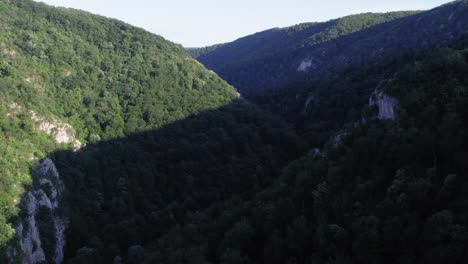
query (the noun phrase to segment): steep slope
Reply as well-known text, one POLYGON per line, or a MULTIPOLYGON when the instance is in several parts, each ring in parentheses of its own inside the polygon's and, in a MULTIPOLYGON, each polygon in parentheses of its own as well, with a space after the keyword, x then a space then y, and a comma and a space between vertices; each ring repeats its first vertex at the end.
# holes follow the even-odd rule
POLYGON ((23 186, 32 184, 32 180, 30 174, 30 166, 34 166, 38 163, 37 160, 45 157, 48 150, 59 148, 59 145, 55 143, 53 139, 42 133, 38 133, 34 128, 34 124, 28 114, 18 112, 16 115, 13 111, 13 106, 9 106, 3 103, 0 106, 0 205, 2 209, 0 213, 0 248, 4 249, 7 244, 15 235, 15 231, 11 223, 12 218, 18 215, 19 210, 17 206, 20 204, 20 195, 24 190, 23 186))
MULTIPOLYGON (((468 261, 468 167, 466 161, 468 155, 468 49, 456 50, 444 48, 414 64, 403 66, 399 72, 379 85, 362 112, 361 121, 346 126, 321 149, 313 149, 305 156, 289 165, 275 184, 261 192, 251 201, 235 204, 226 209, 219 221, 207 228, 207 239, 212 247, 213 263, 451 263, 464 263, 468 261)), ((152 262, 170 262, 170 256, 163 253, 152 256, 152 262)), ((190 225, 181 230, 194 229, 190 225)))
POLYGON ((297 156, 300 143, 297 138, 285 124, 253 107, 241 102, 236 102, 219 109, 205 112, 174 123, 157 130, 132 135, 127 137, 89 145, 77 152, 59 151, 51 155, 55 161, 69 192, 67 201, 70 219, 65 256, 72 263, 110 263, 120 258, 124 263, 141 263, 143 258, 162 253, 171 257, 162 263, 190 262, 194 259, 208 261, 209 249, 204 232, 199 224, 217 223, 223 208, 229 208, 230 204, 248 201, 258 192, 271 184, 288 161, 297 156), (181 229, 181 225, 190 225, 189 229, 181 229))
MULTIPOLYGON (((161 213, 159 206, 182 202, 179 194, 184 182, 192 182, 200 186, 192 202, 177 206, 178 210, 194 213, 236 196, 247 199, 259 188, 272 181, 281 166, 297 155, 300 144, 294 132, 276 117, 262 111, 239 99, 235 89, 189 56, 183 48, 160 37, 118 21, 75 10, 53 7, 27 0, 0 1, 0 121, 1 153, 0 242, 1 262, 60 263, 62 250, 66 250, 65 261, 93 251, 96 262, 109 262, 120 256, 125 260, 133 254, 128 247, 134 245, 146 246, 151 240, 133 239, 133 232, 143 232, 158 225, 148 218, 161 213), (102 224, 108 222, 110 230, 116 230, 115 225, 124 226, 126 221, 142 220, 147 223, 143 230, 127 224, 122 233, 101 233, 102 224), (65 183, 61 198, 52 195, 58 187, 45 181, 59 179, 65 183), (37 173, 46 162, 51 169, 57 163, 58 173, 37 173), (63 225, 50 225, 54 222, 66 219, 69 227, 62 238, 63 225), (163 160, 170 157, 160 164, 155 159, 163 160)), ((151 239, 157 239, 161 233, 147 232, 151 239)))
MULTIPOLYGON (((335 39, 358 32, 370 27, 411 15, 417 14, 417 12, 393 12, 382 14, 369 13, 350 16, 322 23, 305 23, 286 28, 277 28, 247 36, 230 43, 203 48, 197 50, 191 49, 196 58, 208 68, 216 72, 240 91, 242 95, 249 97, 263 94, 268 91, 286 85, 297 71, 304 72, 312 66, 312 57, 300 56, 296 53, 315 52, 321 48, 328 48, 329 42, 335 39)), ((320 64, 313 67, 320 68, 320 64)))
MULTIPOLYGON (((226 49, 241 43, 249 43, 249 37, 237 42, 225 45, 221 48, 203 56, 198 59, 209 66, 211 61, 215 62, 211 68, 237 88, 243 96, 267 109, 280 114, 293 124, 310 142, 318 147, 323 145, 331 135, 330 131, 339 130, 343 123, 360 120, 360 109, 365 104, 379 82, 390 77, 403 65, 424 57, 438 47, 456 46, 466 42, 468 27, 468 1, 456 1, 428 11, 413 14, 365 28, 353 33, 283 53, 279 52, 260 58, 255 55, 256 47, 268 48, 271 44, 268 38, 259 42, 252 35, 252 48, 248 52, 239 48, 241 53, 235 56, 242 58, 244 53, 254 60, 243 60, 239 63, 234 60, 225 60, 225 55, 235 51, 226 49)), ((358 14, 355 19, 362 20, 358 14)))
POLYGON ((202 48, 186 48, 187 52, 194 58, 196 59, 204 55, 212 52, 217 49, 221 47, 226 44, 218 44, 210 46, 209 46, 202 48))
POLYGON ((457 1, 432 10, 420 13, 408 12, 400 12, 384 14, 365 14, 347 17, 323 23, 304 24, 284 29, 275 29, 255 34, 224 45, 211 52, 198 57, 198 60, 217 73, 223 78, 233 85, 245 96, 249 97, 263 95, 273 90, 287 87, 292 83, 328 78, 356 68, 384 68, 387 64, 420 55, 436 47, 446 45, 460 38, 467 30, 466 1, 457 1))
POLYGON ((36 112, 64 117, 78 132, 79 140, 88 141, 98 137, 104 139, 122 136, 129 133, 151 129, 179 120, 198 111, 219 107, 237 98, 236 91, 215 75, 207 71, 189 56, 181 47, 167 41, 162 38, 121 22, 79 11, 60 8, 51 8, 46 5, 25 0, 0 2, 2 14, 0 19, 3 27, 0 36, 0 41, 2 60, 2 97, 19 104, 26 104, 36 112))
MULTIPOLYGON (((304 133, 305 142, 282 120, 239 97, 236 90, 190 57, 183 48, 154 35, 118 21, 75 10, 54 8, 27 0, 13 0, 0 2, 0 262, 5 263, 205 263, 464 263, 468 261, 467 148, 468 43, 465 37, 468 1, 460 1, 423 13, 365 14, 319 24, 304 24, 295 28, 264 32, 255 37, 253 53, 248 43, 227 61, 239 60, 257 80, 278 82, 277 93, 248 97, 286 116, 304 133), (265 40, 272 37, 284 41, 265 46, 265 40), (275 56, 284 50, 284 69, 275 56), (444 48, 433 54, 432 49, 451 45, 457 49, 444 48)), ((204 57, 223 50, 233 44, 190 52, 204 57)))

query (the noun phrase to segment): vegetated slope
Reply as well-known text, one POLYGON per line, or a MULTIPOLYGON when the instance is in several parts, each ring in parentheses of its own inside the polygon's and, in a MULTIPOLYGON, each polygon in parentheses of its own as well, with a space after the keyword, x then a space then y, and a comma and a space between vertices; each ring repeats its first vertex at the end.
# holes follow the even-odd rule
POLYGON ((200 111, 219 107, 237 98, 236 91, 217 76, 209 72, 186 54, 183 48, 167 41, 160 37, 118 21, 75 10, 56 8, 26 0, 1 2, 1 25, 0 40, 2 60, 1 68, 2 96, 39 112, 63 117, 77 130, 80 139, 87 141, 97 138, 107 139, 122 136, 133 132, 153 129, 178 120, 200 111))
POLYGON ((467 5, 466 1, 457 1, 432 10, 420 13, 402 12, 383 14, 365 14, 347 17, 323 23, 299 25, 297 30, 293 28, 267 31, 240 39, 199 57, 198 60, 237 88, 243 96, 250 98, 265 95, 279 89, 286 89, 315 80, 331 79, 348 71, 368 71, 387 72, 388 66, 408 62, 412 58, 416 58, 437 47, 446 45, 458 39, 468 30, 467 5))
MULTIPOLYGON (((464 263, 468 261, 468 167, 466 161, 468 154, 468 50, 441 49, 421 62, 405 66, 390 79, 382 82, 379 90, 399 103, 394 105, 396 112, 394 119, 385 119, 377 113, 383 111, 375 106, 366 106, 363 110, 362 121, 345 126, 339 135, 330 141, 322 150, 314 149, 307 155, 289 165, 275 184, 261 192, 251 201, 231 205, 217 222, 208 224, 209 228, 204 237, 212 247, 212 263, 464 263)), ((150 258, 153 262, 170 262, 174 256, 165 246, 158 253, 150 258)), ((189 230, 197 230, 195 226, 187 225, 180 228, 190 237, 189 230)), ((174 233, 171 242, 179 233, 174 233)))
MULTIPOLYGON (((403 65, 424 57, 437 47, 456 46, 468 39, 468 1, 455 1, 432 10, 407 16, 383 23, 315 45, 299 49, 280 56, 274 56, 241 64, 245 71, 229 66, 223 66, 226 71, 219 71, 220 76, 230 81, 248 98, 266 109, 280 114, 296 126, 298 130, 312 144, 320 148, 329 138, 333 131, 339 130, 344 122, 359 120, 362 106, 366 103, 380 81, 390 77, 403 65), (249 94, 250 88, 258 87, 260 93, 249 94), (261 92, 264 87, 268 92, 261 92)), ((232 62, 227 60, 227 65, 232 62)))
MULTIPOLYGON (((301 60, 293 72, 304 62, 303 83, 292 86, 286 93, 256 101, 280 112, 317 120, 302 123, 310 144, 324 148, 311 150, 309 154, 283 168, 306 146, 284 122, 237 97, 233 88, 190 58, 181 47, 123 23, 79 11, 53 8, 29 1, 0 2, 0 39, 2 62, 0 70, 2 163, 0 178, 2 185, 0 220, 1 246, 12 245, 13 226, 29 212, 18 213, 16 206, 23 186, 33 182, 26 171, 33 170, 37 159, 48 157, 55 161, 66 187, 60 210, 69 220, 66 236, 65 263, 74 263, 326 263, 418 263, 467 262, 466 172, 467 72, 467 51, 444 49, 422 62, 414 64, 394 75, 395 70, 411 59, 393 51, 407 48, 388 46, 391 52, 379 62, 333 76, 332 65, 336 66, 339 56, 331 57, 330 65, 323 63, 323 80, 313 80, 310 62, 301 60), (65 146, 38 132, 31 117, 31 112, 71 123, 84 145, 80 150, 62 150, 65 146), (390 104, 386 114, 395 120, 376 120, 376 107, 364 107, 377 86, 372 103, 390 104), (330 139, 331 129, 342 132, 330 139)), ((445 14, 427 31, 429 47, 454 45, 464 49, 467 43, 461 40, 466 2, 460 1, 424 14, 445 14), (453 39, 442 33, 441 25, 449 26, 453 39)), ((432 21, 425 15, 412 15, 348 35, 348 39, 380 34, 375 28, 384 29, 396 21, 406 21, 420 16, 421 26, 432 21)), ((48 223, 39 227, 47 262, 52 262, 54 231, 48 223)), ((370 57, 361 51, 350 57, 359 66, 370 57)), ((349 48, 336 38, 325 42, 336 50, 349 48)), ((417 28, 403 29, 411 22, 399 23, 392 32, 414 32, 417 28)), ((38 225, 51 219, 49 211, 40 210, 38 225)), ((416 57, 426 55, 430 49, 416 45, 416 57)), ((11 260, 6 253, 0 262, 11 260)))
POLYGON ((198 56, 194 56, 208 68, 215 71, 226 80, 235 86, 246 97, 261 95, 269 90, 283 86, 293 77, 292 73, 296 72, 302 60, 309 58, 300 57, 299 62, 296 53, 303 50, 313 50, 328 44, 331 40, 360 31, 373 26, 417 13, 418 12, 393 12, 381 14, 366 13, 358 15, 354 15, 321 23, 305 23, 285 28, 275 28, 238 39, 234 42, 197 49, 189 49, 190 53, 198 56))
POLYGON ((217 44, 215 45, 209 46, 201 48, 186 48, 187 52, 194 58, 196 59, 197 58, 208 53, 210 53, 215 50, 223 46, 225 44, 217 44))
POLYGON ((0 248, 4 248, 8 241, 12 240, 15 235, 15 231, 10 222, 19 212, 20 195, 24 190, 24 186, 33 184, 30 174, 30 165, 37 164, 37 159, 44 158, 51 149, 57 149, 61 146, 56 144, 53 139, 44 134, 38 133, 34 130, 33 122, 27 113, 20 112, 16 114, 12 112, 12 108, 0 98, 0 189, 0 248))
MULTIPOLYGON (((18 212, 19 195, 33 183, 29 172, 33 171, 39 160, 50 155, 56 163, 53 152, 68 147, 40 132, 45 129, 51 135, 55 133, 48 123, 45 128, 35 126, 37 116, 70 124, 79 140, 90 148, 77 153, 77 157, 69 160, 62 157, 59 168, 60 176, 66 184, 65 200, 60 203, 62 213, 72 214, 66 259, 91 249, 99 257, 94 260, 110 260, 120 255, 126 257, 128 243, 141 242, 132 238, 133 232, 143 232, 130 224, 126 233, 100 233, 104 218, 113 227, 135 219, 148 221, 151 212, 159 212, 155 206, 158 191, 167 200, 180 198, 178 186, 184 185, 175 179, 198 183, 203 180, 205 188, 212 189, 217 202, 230 199, 241 187, 232 184, 232 192, 227 193, 229 178, 260 177, 263 169, 267 175, 252 186, 243 180, 239 184, 250 185, 241 195, 251 196, 256 185, 267 184, 281 165, 297 155, 298 140, 293 131, 275 117, 259 110, 238 98, 236 90, 189 56, 183 48, 160 37, 118 21, 75 10, 53 7, 27 0, 0 1, 0 62, 1 125, 2 167, 0 177, 2 188, 0 219, 0 252, 5 253, 6 245, 21 252, 14 239, 14 228, 21 218, 29 219, 28 212, 18 212), (127 141, 135 143, 125 145, 126 139, 137 133, 146 132, 152 135, 166 134, 160 139, 138 141, 138 135, 127 141), (139 152, 130 155, 139 159, 126 168, 122 146, 139 152), (201 158, 220 150, 217 142, 223 146, 221 153, 212 163, 201 158), (88 231, 77 234, 75 229, 85 218, 88 231), (133 200, 131 205, 140 204, 138 216, 130 205, 125 209, 128 196, 133 200), (200 120, 186 125, 174 125, 188 118, 200 120), (83 157, 80 163, 89 170, 85 172, 73 165, 83 157), (114 171, 114 161, 124 162, 119 172, 114 171), (161 165, 154 163, 156 158, 172 158, 161 165), (198 151, 180 152, 191 147, 191 141, 198 151), (110 246, 116 255, 103 255, 110 246), (97 242, 109 242, 108 247, 98 247, 97 242), (185 165, 194 170, 179 172, 185 165), (208 175, 219 178, 209 183, 208 175), (194 159, 180 159, 187 153, 194 159), (93 212, 91 220, 89 208, 102 210, 93 212), (150 181, 166 184, 155 187, 150 181), (80 195, 87 190, 91 193, 89 197, 80 195), (112 214, 115 208, 119 210, 118 217, 112 214), (218 114, 206 115, 208 110, 218 114), (115 243, 108 241, 119 241, 115 252, 115 243), (111 172, 113 176, 101 178, 111 172), (90 153, 96 153, 90 160, 90 153), (164 128, 166 132, 156 132, 164 128), (85 207, 90 203, 95 207, 85 207)), ((52 262, 54 248, 44 248, 47 262, 52 262)), ((53 239, 54 230, 39 228, 39 233, 53 239)), ((50 219, 49 211, 40 210, 39 220, 50 219)), ((197 210, 209 207, 211 202, 204 200, 197 210)), ((7 262, 8 255, 2 254, 0 262, 7 262)), ((188 205, 183 204, 179 209, 189 212, 188 205)), ((22 234, 17 231, 16 238, 27 232, 26 227, 22 234)), ((53 246, 50 240, 43 247, 53 246)), ((34 245, 33 252, 41 245, 34 245)), ((208 191, 199 189, 199 194, 208 191)))
POLYGON ((208 261, 211 248, 206 237, 208 229, 220 218, 223 210, 231 205, 248 201, 258 192, 271 184, 277 177, 282 169, 293 157, 297 157, 301 142, 284 123, 240 101, 215 110, 210 110, 156 130, 90 145, 77 152, 58 152, 51 155, 55 161, 69 192, 67 206, 69 211, 70 223, 67 233, 66 258, 70 263, 108 263, 120 258, 125 263, 142 263, 144 259, 162 254, 165 258, 164 263, 208 261))

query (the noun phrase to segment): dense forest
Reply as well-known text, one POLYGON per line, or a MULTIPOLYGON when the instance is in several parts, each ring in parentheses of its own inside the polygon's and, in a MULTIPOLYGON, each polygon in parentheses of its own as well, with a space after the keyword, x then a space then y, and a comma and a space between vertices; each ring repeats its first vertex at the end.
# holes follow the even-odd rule
POLYGON ((299 139, 286 125, 242 102, 236 102, 216 110, 212 110, 166 126, 154 132, 146 132, 115 140, 90 145, 78 152, 66 151, 57 152, 52 155, 60 172, 64 175, 66 187, 76 193, 70 193, 67 206, 72 220, 69 227, 67 248, 71 263, 106 263, 135 246, 143 247, 151 253, 160 248, 170 247, 169 251, 164 253, 165 262, 177 263, 205 258, 209 250, 202 224, 217 222, 224 209, 230 207, 232 203, 240 203, 252 199, 253 195, 272 183, 289 160, 297 157, 301 146, 299 139), (92 250, 82 252, 78 251, 85 246, 92 250), (190 227, 180 229, 186 225, 190 227))
POLYGON ((235 264, 264 263, 464 263, 468 261, 468 53, 468 1, 457 1, 429 11, 354 15, 322 23, 306 23, 287 28, 267 30, 229 43, 203 48, 184 48, 158 36, 119 21, 77 10, 52 7, 29 0, 0 0, 0 263, 212 263, 235 264), (64 189, 55 189, 59 177, 64 189), (65 243, 59 242, 60 231, 64 233, 65 243))
POLYGON ((456 1, 431 10, 423 12, 401 12, 382 14, 361 14, 321 23, 301 24, 290 28, 270 30, 242 38, 219 48, 198 58, 204 65, 213 70, 239 90, 242 96, 270 111, 282 115, 288 122, 292 123, 300 134, 317 147, 321 147, 327 141, 334 131, 339 130, 343 124, 351 119, 358 120, 362 106, 367 103, 369 97, 381 80, 391 78, 402 66, 424 58, 438 48, 445 47, 458 47, 459 43, 465 43, 468 38, 468 1, 456 1), (258 49, 259 43, 268 43, 258 49), (231 54, 242 59, 236 60, 231 54), (287 42, 294 40, 295 45, 287 42))
MULTIPOLYGON (((1 185, 2 189, 0 223, 0 247, 6 247, 15 234, 14 227, 17 220, 21 192, 33 186, 30 171, 41 160, 56 150, 69 148, 65 145, 57 143, 44 133, 37 133, 39 125, 36 114, 51 122, 57 119, 70 124, 74 129, 77 139, 91 147, 99 142, 109 142, 112 146, 121 144, 119 140, 128 136, 162 129, 171 124, 176 137, 165 131, 168 142, 151 151, 141 150, 141 162, 151 162, 154 157, 175 155, 175 163, 180 151, 186 151, 192 148, 191 141, 199 140, 198 154, 192 150, 194 161, 186 161, 184 166, 194 167, 204 150, 219 159, 219 166, 230 166, 230 169, 207 164, 202 167, 211 171, 205 177, 215 174, 220 177, 247 175, 242 168, 254 163, 251 177, 255 176, 255 169, 270 171, 293 158, 300 144, 293 131, 271 114, 267 114, 239 100, 237 92, 215 74, 208 71, 185 52, 183 48, 142 30, 123 23, 76 10, 54 8, 27 0, 0 2, 2 29, 0 33, 1 57, 0 77, 1 108, 2 164, 1 185), (199 122, 188 122, 181 127, 174 124, 199 115, 199 122), (232 104, 229 109, 208 115, 207 113, 232 104), (223 157, 214 155, 215 148, 222 152, 223 157), (262 160, 278 161, 271 166, 262 160), (211 138, 214 145, 207 145, 211 138), (170 152, 169 146, 177 152, 170 152), (206 126, 213 129, 205 131, 206 126), (242 160, 235 163, 237 157, 242 160)), ((83 186, 69 189, 70 201, 80 198, 73 197, 83 186)), ((90 241, 77 239, 76 243, 69 242, 70 247, 78 245, 85 246, 90 241)), ((179 164, 167 162, 165 170, 171 171, 179 164)), ((155 178, 157 172, 151 170, 141 177, 155 178)), ((75 174, 65 173, 61 175, 66 182, 75 174)), ((152 145, 148 143, 135 146, 135 150, 152 145)), ((188 173, 197 179, 202 171, 188 173)), ((84 217, 89 213, 85 210, 77 209, 84 217)), ((177 172, 163 172, 169 177, 177 172)), ((98 227, 97 220, 88 224, 98 227)), ((269 179, 262 179, 264 185, 269 179)), ((70 227, 76 223, 71 220, 70 227)))
POLYGON ((331 79, 351 71, 355 72, 379 74, 378 78, 389 77, 402 64, 408 63, 417 58, 423 56, 435 48, 447 45, 460 38, 465 37, 468 29, 468 19, 466 15, 467 3, 461 0, 426 12, 413 12, 367 13, 350 16, 321 23, 307 23, 285 28, 273 29, 247 36, 221 46, 196 58, 208 68, 216 72, 224 79, 237 88, 242 95, 249 98, 262 97, 281 90, 287 90, 282 96, 287 96, 289 90, 301 85, 314 86, 311 82, 331 79))
POLYGON ((218 223, 224 232, 220 236, 215 249, 222 263, 465 263, 468 257, 467 171, 468 145, 468 50, 441 49, 423 61, 408 65, 388 80, 381 82, 382 89, 399 100, 398 114, 394 120, 378 120, 375 107, 368 106, 363 109, 361 122, 346 125, 340 133, 340 140, 330 140, 322 150, 312 150, 305 156, 289 164, 275 183, 258 194, 254 200, 229 208, 223 220, 233 224, 218 223))
MULTIPOLYGON (((304 61, 306 67, 302 70, 312 69, 311 75, 324 75, 315 71, 327 67, 321 63, 334 64, 329 66, 330 70, 337 71, 336 67, 340 67, 343 61, 333 61, 332 56, 339 56, 343 47, 330 51, 335 45, 349 45, 350 41, 343 38, 347 36, 353 38, 354 33, 362 31, 371 27, 411 15, 417 14, 417 12, 390 12, 392 13, 378 14, 368 13, 346 17, 321 23, 305 23, 285 28, 276 28, 241 38, 231 43, 226 43, 222 45, 216 45, 199 49, 188 49, 189 52, 208 68, 215 71, 224 79, 235 86, 243 96, 252 97, 261 95, 282 88, 295 79, 305 76, 298 71, 304 61), (324 57, 323 62, 320 57, 324 57)), ((364 53, 366 49, 360 49, 356 55, 364 53)), ((366 37, 355 37, 356 41, 367 38, 366 37)), ((357 61, 347 60, 356 63, 357 61)))
POLYGON ((217 44, 215 45, 209 46, 201 48, 186 48, 187 51, 192 57, 197 58, 198 58, 219 48, 223 46, 225 44, 217 44))

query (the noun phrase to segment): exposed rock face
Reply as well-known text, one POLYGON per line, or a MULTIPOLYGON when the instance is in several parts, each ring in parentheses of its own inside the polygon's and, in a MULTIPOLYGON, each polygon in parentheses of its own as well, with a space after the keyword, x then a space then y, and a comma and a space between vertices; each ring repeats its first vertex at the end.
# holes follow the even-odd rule
POLYGON ((22 110, 21 106, 20 106, 16 103, 12 103, 8 105, 9 109, 9 112, 8 110, 7 116, 17 115, 22 110))
POLYGON ((310 106, 314 103, 316 99, 314 95, 310 94, 311 95, 308 95, 304 103, 304 106, 302 112, 303 114, 307 113, 308 109, 309 109, 309 105, 310 106))
POLYGON ((313 63, 311 59, 304 59, 300 64, 297 69, 297 71, 302 72, 307 72, 313 65, 313 63))
POLYGON ((322 158, 324 155, 319 148, 315 148, 309 151, 309 155, 314 158, 322 158))
MULTIPOLYGON (((26 214, 16 228, 19 242, 19 250, 14 247, 9 247, 6 252, 10 259, 10 263, 16 262, 17 257, 21 255, 24 263, 30 264, 37 263, 62 263, 64 256, 63 252, 65 244, 65 231, 67 224, 67 219, 59 214, 58 210, 60 197, 64 190, 64 185, 60 178, 56 167, 51 159, 45 159, 33 173, 33 187, 23 194, 21 209, 26 214), (44 236, 47 236, 48 245, 44 246, 44 236)), ((71 125, 55 118, 45 118, 30 110, 25 110, 15 102, 8 105, 9 109, 8 116, 26 113, 30 116, 36 130, 47 134, 53 137, 59 143, 71 144, 75 150, 79 149, 82 145, 80 141, 76 139, 75 132, 71 125)), ((34 162, 34 155, 29 161, 34 162)))
POLYGON ((20 244, 23 252, 24 259, 23 263, 34 263, 45 262, 46 260, 44 251, 42 247, 38 228, 36 222, 36 213, 38 202, 35 196, 32 192, 28 192, 26 198, 26 211, 28 215, 25 223, 26 227, 24 228, 23 224, 20 224, 17 229, 17 233, 22 236, 20 240, 20 244))
POLYGON ((56 264, 62 263, 64 258, 64 254, 65 242, 66 242, 65 237, 65 232, 67 225, 68 221, 66 219, 62 218, 54 218, 54 225, 56 228, 56 243, 55 254, 53 259, 56 264))
POLYGON ((75 150, 81 148, 82 144, 79 140, 77 140, 75 136, 75 132, 72 126, 58 119, 54 119, 48 120, 44 118, 39 116, 34 112, 30 111, 31 118, 36 124, 36 128, 39 132, 43 132, 49 135, 54 137, 57 143, 63 143, 72 145, 75 150))
POLYGON ((349 134, 348 132, 342 132, 332 137, 330 141, 332 147, 336 147, 340 145, 347 136, 348 138, 349 134))
POLYGON ((8 48, 6 44, 2 42, 1 44, 0 42, 0 54, 4 56, 9 57, 11 59, 12 59, 16 58, 17 52, 15 50, 11 49, 8 48))
POLYGON ((72 73, 72 71, 68 69, 64 69, 63 72, 63 77, 69 77, 72 73))
MULTIPOLYGON (((73 149, 77 150, 82 147, 82 143, 77 139, 75 131, 71 125, 60 120, 55 118, 47 118, 40 116, 35 112, 31 110, 27 111, 27 112, 34 123, 34 126, 37 131, 45 133, 54 138, 56 142, 61 144, 63 143, 72 145, 73 149)), ((22 107, 15 103, 11 103, 9 106, 10 110, 7 116, 18 114, 22 112, 25 112, 22 107)))
POLYGON ((64 233, 66 228, 67 220, 58 213, 59 203, 59 199, 64 190, 64 185, 60 178, 54 163, 49 159, 45 159, 40 165, 35 174, 35 181, 38 181, 34 188, 26 193, 24 197, 24 210, 27 215, 22 221, 17 228, 17 233, 20 237, 19 239, 23 257, 23 263, 30 264, 45 262, 62 263, 64 255, 63 251, 65 243, 65 237, 64 233), (39 209, 45 209, 51 216, 51 223, 46 223, 53 226, 53 231, 49 230, 40 230, 37 222, 42 220, 37 218, 39 209), (53 256, 47 256, 41 240, 41 232, 43 236, 46 232, 54 232, 54 242, 53 256))
POLYGON ((381 90, 377 89, 372 95, 369 100, 369 105, 372 106, 377 105, 379 109, 378 115, 377 118, 381 120, 386 120, 390 119, 391 120, 395 119, 396 115, 396 111, 398 106, 398 100, 395 98, 386 94, 381 90))

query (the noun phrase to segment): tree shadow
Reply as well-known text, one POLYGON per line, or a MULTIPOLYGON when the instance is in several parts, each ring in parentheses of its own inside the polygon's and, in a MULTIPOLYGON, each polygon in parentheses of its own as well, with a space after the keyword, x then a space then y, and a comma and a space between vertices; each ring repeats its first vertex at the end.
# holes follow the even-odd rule
MULTIPOLYGON (((206 67, 216 72, 225 80, 237 88, 241 94, 254 101, 261 100, 262 95, 268 96, 276 91, 307 85, 311 87, 310 82, 314 81, 332 79, 339 80, 340 74, 350 72, 367 73, 372 72, 381 76, 388 76, 394 73, 398 66, 415 60, 439 47, 450 45, 462 38, 466 38, 468 19, 466 15, 466 8, 463 3, 453 3, 431 10, 414 14, 378 24, 355 32, 336 37, 330 40, 309 45, 294 50, 288 49, 279 49, 278 53, 265 52, 264 56, 255 55, 255 50, 271 46, 264 39, 272 41, 269 37, 277 37, 278 41, 287 36, 283 33, 273 30, 262 32, 240 39, 236 42, 225 45, 213 51, 213 58, 207 53, 199 59, 206 67), (304 61, 310 61, 310 67, 305 71, 298 71, 298 66, 304 61), (250 49, 240 46, 250 39, 252 43, 250 49), (231 57, 246 57, 245 61, 240 63, 231 57)), ((335 20, 314 25, 300 33, 291 45, 296 45, 301 42, 307 43, 307 35, 318 33, 329 25, 335 20)))
MULTIPOLYGON (((280 119, 249 104, 240 99, 219 109, 206 111, 156 130, 134 134, 122 138, 90 144, 77 151, 59 150, 48 156, 54 161, 66 188, 60 207, 63 214, 67 216, 69 223, 66 233, 65 259, 72 259, 72 263, 88 262, 103 263, 112 262, 116 256, 127 256, 129 248, 133 246, 153 247, 171 232, 183 225, 189 224, 199 228, 197 236, 175 237, 169 239, 170 243, 181 243, 179 248, 184 248, 184 243, 193 245, 196 240, 203 236, 201 227, 217 219, 229 203, 249 200, 255 193, 271 184, 288 162, 300 155, 304 147, 294 132, 280 119)), ((212 244, 213 248, 204 248, 206 253, 217 247, 212 244)))

